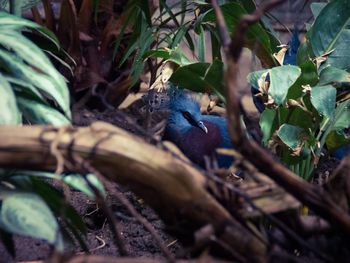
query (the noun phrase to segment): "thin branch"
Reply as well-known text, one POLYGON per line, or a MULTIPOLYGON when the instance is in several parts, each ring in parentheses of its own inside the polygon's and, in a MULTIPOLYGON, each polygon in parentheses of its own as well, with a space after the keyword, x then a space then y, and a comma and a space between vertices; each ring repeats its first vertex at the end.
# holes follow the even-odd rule
MULTIPOLYGON (((103 197, 100 192, 96 187, 94 184, 92 184, 84 175, 83 179, 84 178, 89 187, 93 192, 94 193, 97 204, 101 207, 109 223, 110 229, 113 235, 115 243, 117 246, 119 250, 120 255, 123 256, 128 256, 129 254, 126 248, 121 235, 121 228, 119 223, 115 218, 112 211, 106 203, 103 197)), ((85 160, 76 154, 75 156, 73 156, 74 161, 82 167, 79 168, 81 168, 87 172, 92 173, 96 173, 97 171, 85 160)))

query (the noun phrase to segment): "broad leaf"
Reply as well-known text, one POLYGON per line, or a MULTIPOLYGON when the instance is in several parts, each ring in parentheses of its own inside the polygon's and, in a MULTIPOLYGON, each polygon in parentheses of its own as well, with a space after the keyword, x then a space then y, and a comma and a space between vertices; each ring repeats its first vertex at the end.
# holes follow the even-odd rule
POLYGON ((350 63, 349 39, 350 35, 350 31, 346 27, 350 21, 350 1, 346 0, 336 0, 338 1, 333 1, 326 5, 321 11, 307 35, 310 41, 314 54, 318 57, 330 53, 327 63, 342 69, 349 69, 350 63))
POLYGON ((182 50, 178 47, 174 49, 162 48, 155 50, 151 50, 144 53, 143 57, 144 59, 149 57, 160 58, 173 62, 181 66, 187 65, 192 63, 185 55, 182 50))
POLYGON ((290 65, 284 65, 286 66, 281 66, 273 68, 269 70, 270 82, 269 92, 268 92, 274 100, 277 105, 281 105, 284 101, 287 96, 289 89, 296 80, 297 80, 301 73, 301 71, 299 67, 290 65))
POLYGON ((325 85, 327 86, 316 86, 311 89, 311 100, 312 104, 319 113, 320 114, 328 118, 332 118, 336 103, 336 90, 333 86, 329 85, 325 85))
POLYGON ((301 145, 304 140, 305 142, 305 134, 304 129, 301 128, 296 126, 287 124, 283 124, 279 129, 277 132, 277 134, 284 144, 293 150, 297 150, 301 145))
POLYGON ((57 222, 55 218, 46 204, 40 197, 34 194, 30 193, 13 192, 6 196, 2 202, 0 217, 0 226, 5 230, 9 232, 41 239, 45 240, 59 249, 62 249, 62 242, 57 222))
POLYGON ((339 104, 335 110, 334 117, 335 115, 334 121, 334 125, 333 123, 332 129, 337 131, 340 130, 350 127, 350 99, 339 104))
POLYGON ((318 74, 316 66, 311 60, 308 60, 300 65, 301 73, 301 74, 294 84, 290 87, 287 95, 287 99, 293 99, 295 100, 301 97, 303 93, 302 90, 302 86, 304 85, 308 85, 313 86, 317 84, 318 80, 318 74))
POLYGON ((262 141, 263 145, 267 146, 267 144, 276 128, 277 127, 273 125, 276 115, 276 110, 274 109, 270 109, 266 108, 262 113, 260 118, 260 122, 259 122, 263 136, 262 141))
POLYGON ((335 67, 329 66, 322 70, 320 74, 320 79, 318 85, 323 85, 339 83, 349 83, 350 81, 350 73, 349 73, 346 71, 335 67))
POLYGON ((183 66, 178 68, 171 76, 170 81, 174 84, 181 87, 200 92, 211 92, 215 91, 222 95, 223 93, 223 63, 219 60, 215 60, 212 64, 206 63, 195 63, 183 66))
POLYGON ((328 4, 326 3, 320 3, 314 2, 316 3, 311 3, 310 5, 311 11, 315 19, 316 17, 317 19, 317 17, 320 13, 323 8, 328 4))
POLYGON ((261 76, 267 72, 269 71, 267 70, 259 70, 261 71, 256 71, 249 73, 247 77, 247 81, 251 84, 254 89, 259 90, 259 86, 258 81, 261 77, 261 76))
POLYGON ((15 76, 21 79, 30 83, 35 86, 42 91, 43 91, 58 103, 64 111, 69 118, 71 114, 69 108, 68 91, 66 85, 62 86, 53 79, 45 74, 41 74, 25 64, 15 56, 4 51, 0 49, 0 60, 9 71, 15 76))
POLYGON ((70 124, 70 121, 62 114, 53 108, 47 105, 41 103, 35 100, 28 99, 23 97, 18 97, 17 100, 18 106, 21 110, 24 117, 28 121, 32 124, 50 124, 55 126, 68 125, 70 124))

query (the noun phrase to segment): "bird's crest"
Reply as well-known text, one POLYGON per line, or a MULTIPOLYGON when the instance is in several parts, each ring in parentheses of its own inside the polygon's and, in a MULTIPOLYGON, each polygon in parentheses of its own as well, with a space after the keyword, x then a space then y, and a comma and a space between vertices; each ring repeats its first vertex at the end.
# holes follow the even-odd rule
POLYGON ((142 98, 147 105, 150 112, 157 111, 166 111, 170 110, 172 111, 181 109, 185 110, 190 107, 190 108, 199 103, 196 100, 192 95, 190 91, 183 89, 176 87, 178 86, 171 85, 166 91, 160 92, 155 91, 157 90, 152 89, 145 95, 142 98))

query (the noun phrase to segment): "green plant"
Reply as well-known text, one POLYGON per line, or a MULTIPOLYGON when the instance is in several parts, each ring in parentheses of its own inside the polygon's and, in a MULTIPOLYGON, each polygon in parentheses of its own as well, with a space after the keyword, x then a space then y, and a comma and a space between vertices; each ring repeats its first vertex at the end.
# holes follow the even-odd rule
MULTIPOLYGON (((313 3, 311 7, 316 19, 312 25, 307 24, 308 30, 306 41, 298 48, 298 66, 280 66, 273 56, 278 50, 279 41, 268 25, 266 17, 248 29, 245 44, 260 60, 266 70, 249 73, 248 80, 253 87, 259 90, 266 103, 266 110, 262 113, 260 123, 263 134, 263 145, 271 148, 290 169, 307 180, 311 179, 325 145, 331 151, 350 142, 343 130, 349 126, 349 51, 346 45, 349 40, 349 10, 347 1, 343 0, 329 3, 313 3)), ((161 76, 153 79, 153 86, 162 85, 168 80, 178 86, 200 92, 216 93, 224 102, 223 87, 223 72, 224 64, 221 58, 219 33, 216 24, 215 15, 211 5, 203 1, 182 1, 172 7, 167 6, 164 1, 160 1, 160 13, 152 16, 147 5, 135 0, 130 2, 125 12, 129 16, 123 28, 134 27, 125 54, 120 63, 123 63, 132 52, 136 53, 132 68, 133 79, 138 79, 146 61, 156 61, 149 69, 162 67, 161 76), (195 59, 190 59, 179 45, 188 45, 195 59), (213 50, 211 59, 205 57, 206 45, 209 41, 213 50), (172 27, 169 23, 174 23, 177 27, 172 27), (191 16, 186 20, 183 16, 191 16)), ((234 32, 240 17, 256 9, 254 1, 237 1, 221 1, 221 8, 230 33, 234 32)), ((121 35, 116 46, 120 43, 121 35)))
POLYGON ((263 144, 272 149, 291 170, 305 179, 310 180, 322 154, 322 150, 326 144, 330 151, 350 142, 350 139, 345 136, 343 129, 348 128, 350 124, 350 102, 349 98, 350 66, 350 50, 345 46, 350 40, 349 19, 350 15, 349 2, 345 0, 341 0, 328 3, 313 3, 311 6, 316 20, 309 26, 305 41, 298 50, 297 59, 298 66, 281 66, 255 72, 249 74, 248 80, 253 87, 259 90, 266 99, 264 103, 267 107, 261 116, 260 123, 263 134, 263 144))
MULTIPOLYGON (((120 43, 125 29, 129 27, 134 28, 129 38, 128 45, 120 62, 121 65, 134 51, 136 55, 131 68, 133 83, 138 79, 147 60, 151 70, 165 64, 167 69, 171 68, 171 82, 182 87, 198 91, 214 92, 224 100, 222 84, 223 63, 221 58, 219 32, 215 24, 216 20, 214 12, 210 5, 204 1, 180 1, 172 6, 168 6, 166 1, 159 1, 159 15, 157 11, 153 16, 148 7, 143 1, 130 1, 124 13, 127 19, 122 29, 122 33, 116 41, 116 50, 120 43), (194 59, 189 59, 180 46, 188 46, 194 59), (211 59, 206 58, 206 51, 210 42, 212 55, 211 59), (155 58, 160 58, 161 62, 156 61, 152 66, 151 61, 155 58)), ((277 49, 279 42, 267 25, 262 21, 248 29, 246 46, 255 52, 265 66, 270 66, 276 65, 272 55, 277 49)), ((222 1, 222 8, 229 31, 233 32, 241 15, 247 14, 256 8, 254 1, 222 1)))
MULTIPOLYGON (((32 22, 4 12, 0 12, 0 108, 0 125, 19 125, 23 122, 33 124, 69 125, 71 116, 69 104, 69 91, 64 77, 57 71, 43 51, 21 33, 25 31, 33 31, 49 39, 59 48, 58 42, 54 35, 44 28, 32 22)), ((67 236, 73 235, 81 244, 85 248, 82 236, 86 231, 84 223, 80 217, 70 205, 66 203, 63 195, 42 178, 46 178, 58 180, 83 192, 93 198, 93 194, 83 177, 75 174, 65 176, 48 173, 13 170, 0 170, 0 199, 1 203, 0 212, 0 237, 10 252, 14 253, 14 249, 11 234, 13 233, 42 239, 55 246, 57 250, 63 250, 63 233, 67 236), (58 222, 57 217, 63 219, 58 222)), ((103 187, 94 175, 87 175, 87 179, 103 192, 103 187)))

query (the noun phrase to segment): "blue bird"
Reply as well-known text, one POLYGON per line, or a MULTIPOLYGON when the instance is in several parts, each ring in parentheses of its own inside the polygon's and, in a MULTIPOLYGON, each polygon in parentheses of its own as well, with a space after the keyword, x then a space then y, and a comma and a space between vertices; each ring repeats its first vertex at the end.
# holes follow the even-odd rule
POLYGON ((199 103, 193 98, 181 90, 178 90, 178 94, 170 98, 170 113, 164 135, 164 139, 171 141, 177 145, 180 149, 190 160, 204 168, 205 164, 204 157, 217 158, 219 167, 227 168, 232 164, 233 158, 229 156, 218 155, 215 150, 218 148, 232 148, 231 140, 228 133, 227 122, 225 118, 219 116, 207 115, 201 115, 199 103))
POLYGON ((343 159, 346 155, 350 154, 350 144, 348 144, 343 146, 339 148, 338 148, 331 153, 331 155, 335 158, 339 160, 343 159))

